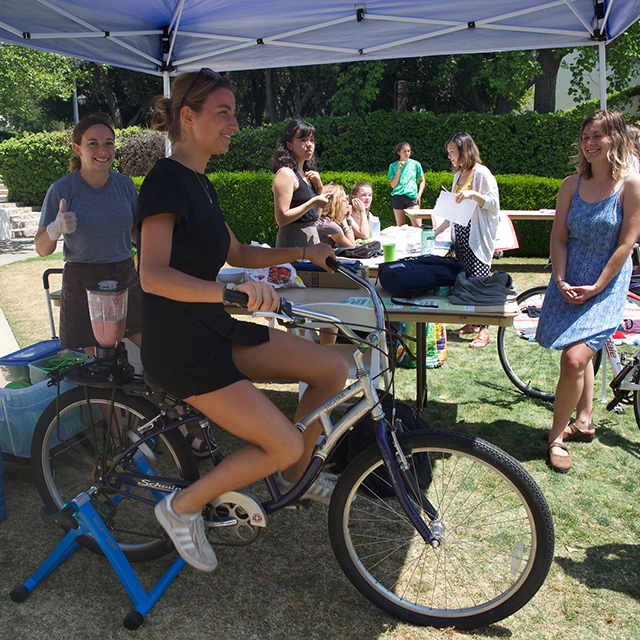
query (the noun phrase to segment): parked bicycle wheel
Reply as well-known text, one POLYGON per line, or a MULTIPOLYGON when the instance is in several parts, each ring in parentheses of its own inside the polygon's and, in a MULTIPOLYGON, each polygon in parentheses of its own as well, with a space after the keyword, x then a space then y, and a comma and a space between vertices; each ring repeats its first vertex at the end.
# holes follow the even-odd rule
MULTIPOLYGON (((95 388, 75 388, 61 394, 59 402, 59 423, 55 399, 45 410, 37 423, 32 443, 32 464, 36 485, 46 508, 55 512, 81 492, 93 486, 111 464, 119 444, 129 445, 136 437, 136 427, 158 417, 160 412, 154 404, 142 398, 127 395, 119 390, 115 392, 114 410, 111 406, 112 390, 95 388), (89 396, 89 406, 85 398, 85 390, 89 396)), ((165 538, 156 520, 152 505, 133 499, 136 495, 155 501, 164 495, 151 489, 134 487, 117 487, 127 492, 124 496, 111 489, 107 483, 91 500, 127 557, 131 561, 146 561, 163 556, 174 548, 165 538)), ((174 429, 143 445, 118 471, 137 470, 144 463, 144 473, 164 478, 184 478, 194 481, 199 477, 197 465, 183 437, 174 429)), ((94 552, 101 553, 99 546, 90 536, 82 536, 79 541, 94 552)))
POLYGON ((463 434, 440 431, 430 431, 400 436, 401 447, 407 457, 425 453, 429 459, 432 481, 422 493, 438 512, 437 520, 429 522, 420 497, 408 487, 413 504, 432 530, 442 530, 440 547, 433 548, 417 533, 395 497, 382 498, 370 488, 376 483, 385 482, 386 474, 377 445, 372 446, 358 456, 343 473, 335 489, 329 510, 329 528, 332 545, 339 564, 356 588, 374 604, 392 615, 411 623, 441 627, 473 628, 490 624, 509 616, 527 603, 539 589, 547 574, 553 557, 554 537, 552 517, 543 495, 531 477, 513 458, 489 443, 463 434))
MULTIPOLYGON (((555 389, 559 378, 561 350, 542 348, 535 340, 539 317, 547 287, 539 286, 528 290, 519 295, 517 299, 519 310, 518 315, 514 318, 513 325, 499 328, 497 341, 499 358, 504 371, 515 386, 529 396, 548 401, 555 401, 555 389)), ((599 369, 602 353, 598 351, 593 360, 595 373, 599 369)))

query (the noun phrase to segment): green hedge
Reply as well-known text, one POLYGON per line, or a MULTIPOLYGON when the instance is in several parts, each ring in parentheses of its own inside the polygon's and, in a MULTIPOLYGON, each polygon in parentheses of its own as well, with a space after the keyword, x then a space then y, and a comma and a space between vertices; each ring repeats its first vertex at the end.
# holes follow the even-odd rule
MULTIPOLYGON (((275 246, 277 227, 273 213, 272 174, 264 172, 219 172, 208 175, 218 194, 220 204, 229 225, 240 242, 247 243, 255 241, 275 246)), ((535 210, 555 207, 555 201, 561 180, 529 176, 497 175, 496 179, 499 186, 502 209, 535 210)), ((380 218, 382 228, 395 224, 391 201, 391 188, 386 175, 354 172, 321 172, 323 183, 335 182, 343 185, 348 193, 356 181, 369 181, 373 187, 374 197, 371 211, 380 218)), ((514 221, 521 249, 508 253, 512 256, 547 257, 549 253, 550 224, 537 221, 514 221)), ((452 181, 452 172, 425 173, 425 187, 422 203, 423 208, 433 208, 442 186, 450 189, 452 181)), ((138 190, 144 178, 133 178, 138 190)))
MULTIPOLYGON (((593 101, 571 110, 549 114, 528 113, 499 115, 472 113, 436 114, 429 112, 411 112, 407 113, 378 111, 371 114, 309 119, 318 129, 316 154, 321 171, 350 171, 354 169, 370 173, 386 172, 392 160, 394 147, 404 139, 413 146, 415 159, 421 163, 425 171, 447 171, 450 165, 444 149, 445 141, 457 131, 469 132, 478 145, 484 162, 495 174, 529 174, 560 179, 574 171, 570 158, 574 154, 581 121, 588 114, 599 108, 599 101, 593 101)), ((281 132, 287 123, 283 122, 254 129, 243 129, 235 134, 229 152, 223 156, 213 157, 208 166, 209 171, 239 170, 254 171, 268 170, 269 161, 281 132)), ((623 110, 640 91, 640 86, 635 86, 608 96, 608 107, 623 110)))
MULTIPOLYGON (((8 191, 9 201, 21 202, 31 205, 40 206, 50 185, 68 173, 69 160, 72 154, 70 131, 46 133, 26 134, 19 138, 15 137, 0 143, 0 175, 8 191)), ((118 131, 116 142, 116 160, 113 166, 114 170, 119 170, 118 150, 121 140, 138 135, 144 130, 139 127, 131 127, 118 131)))
MULTIPOLYGON (((595 101, 569 111, 550 114, 529 113, 500 115, 467 113, 437 115, 431 112, 407 113, 379 111, 371 114, 312 119, 318 131, 317 152, 320 170, 324 172, 350 172, 355 169, 370 174, 385 174, 391 161, 395 145, 401 140, 408 140, 416 152, 414 156, 428 172, 448 171, 450 165, 444 150, 444 142, 456 131, 468 131, 478 144, 484 162, 494 174, 527 174, 560 179, 573 172, 571 161, 582 118, 599 106, 595 101)), ((69 132, 30 134, 0 142, 0 175, 8 189, 10 199, 40 205, 50 184, 65 174, 70 153, 69 132)), ((239 171, 267 172, 271 156, 285 122, 254 129, 244 129, 235 134, 228 154, 213 157, 207 167, 209 172, 239 171)), ((610 108, 623 108, 640 90, 639 85, 608 97, 610 108)), ((123 138, 139 136, 145 131, 137 127, 119 130, 116 142, 116 170, 120 159, 119 144, 123 138)), ((138 148, 133 144, 129 155, 149 155, 148 145, 143 144, 138 148)))
MULTIPOLYGON (((425 171, 446 171, 450 166, 444 147, 446 140, 457 131, 468 131, 478 144, 484 163, 496 174, 531 174, 540 176, 560 178, 572 173, 571 158, 583 115, 576 111, 554 114, 513 114, 498 116, 488 114, 464 113, 437 115, 430 112, 416 113, 384 112, 380 111, 365 116, 355 115, 341 117, 310 119, 317 128, 317 154, 320 171, 346 171, 355 169, 369 173, 386 172, 392 160, 395 145, 402 140, 408 141, 414 150, 414 156, 422 165, 425 171)), ((253 171, 268 170, 270 158, 285 122, 253 130, 245 129, 235 134, 229 152, 221 156, 213 157, 208 165, 208 171, 220 171, 229 169, 253 171)))

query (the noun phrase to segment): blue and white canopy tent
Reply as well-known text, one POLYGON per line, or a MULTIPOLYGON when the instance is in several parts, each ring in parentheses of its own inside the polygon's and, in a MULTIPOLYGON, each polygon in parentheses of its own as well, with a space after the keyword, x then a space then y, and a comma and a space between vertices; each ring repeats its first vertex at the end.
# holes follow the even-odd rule
POLYGON ((170 74, 207 67, 224 71, 435 55, 565 47, 599 46, 601 58, 601 98, 605 107, 606 87, 604 56, 606 43, 614 39, 640 18, 640 0, 451 0, 371 0, 358 4, 345 0, 0 0, 0 41, 163 76, 167 93, 170 74))

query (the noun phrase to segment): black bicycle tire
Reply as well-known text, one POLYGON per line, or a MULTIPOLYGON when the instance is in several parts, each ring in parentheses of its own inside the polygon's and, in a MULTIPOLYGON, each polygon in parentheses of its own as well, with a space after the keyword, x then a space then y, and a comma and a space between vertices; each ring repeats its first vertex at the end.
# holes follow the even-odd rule
MULTIPOLYGON (((505 337, 508 332, 514 331, 514 327, 499 327, 497 338, 497 345, 500 362, 506 375, 517 388, 528 396, 550 402, 555 401, 555 388, 559 374, 559 363, 557 367, 557 375, 549 377, 549 385, 544 390, 531 385, 531 379, 525 380, 514 369, 510 361, 518 359, 514 357, 510 359, 507 350, 505 337)), ((522 305, 528 298, 545 294, 548 287, 543 285, 531 288, 518 295, 517 300, 518 306, 522 305)), ((531 341, 533 347, 550 358, 557 357, 559 362, 560 350, 555 355, 553 350, 546 349, 531 341)), ((595 354, 593 359, 594 373, 598 372, 602 358, 602 350, 595 354)), ((533 369, 536 365, 536 358, 529 358, 533 369)), ((527 344, 526 340, 521 344, 527 344)))
MULTIPOLYGON (((370 447, 353 460, 339 479, 330 504, 329 517, 329 531, 333 549, 339 564, 353 585, 371 602, 389 614, 413 624, 464 629, 488 625, 509 616, 526 604, 537 592, 547 576, 553 558, 554 534, 552 517, 544 496, 531 477, 516 460, 492 444, 474 437, 448 431, 424 431, 399 436, 404 454, 412 455, 419 452, 430 452, 430 461, 435 460, 436 453, 443 456, 431 469, 444 475, 449 461, 461 464, 460 468, 475 469, 486 474, 486 483, 494 482, 512 490, 513 496, 504 495, 505 506, 511 502, 518 505, 518 512, 526 513, 526 522, 519 521, 523 528, 531 531, 531 552, 526 556, 525 569, 505 594, 497 594, 494 601, 454 610, 433 607, 403 599, 391 590, 404 588, 408 592, 412 585, 400 585, 403 577, 401 566, 397 577, 391 572, 391 588, 381 582, 388 576, 377 575, 398 551, 401 557, 406 552, 408 560, 401 558, 401 563, 409 563, 410 582, 419 572, 421 579, 428 574, 420 564, 436 557, 437 553, 450 553, 453 559, 457 551, 468 551, 469 547, 456 548, 456 537, 461 538, 465 535, 464 527, 456 527, 453 518, 457 515, 454 509, 451 523, 444 522, 445 536, 439 549, 434 550, 419 537, 395 498, 377 499, 360 488, 371 471, 383 464, 376 444, 370 447), (363 547, 363 554, 372 565, 373 575, 358 554, 358 547, 363 547), (402 532, 413 539, 394 548, 396 540, 404 540, 402 532), (374 547, 379 540, 382 547, 380 563, 374 547), (382 517, 376 517, 378 504, 382 510, 382 517), (358 510, 367 512, 358 519, 358 510), (408 548, 416 545, 416 553, 408 548), (386 532, 391 525, 394 531, 386 532)), ((497 570, 497 559, 493 555, 487 562, 490 574, 497 570)), ((435 485, 441 481, 437 475, 428 491, 438 493, 435 485)), ((478 544, 479 554, 484 553, 484 547, 478 544)), ((438 510, 447 506, 433 504, 438 510)), ((488 546, 494 543, 489 537, 488 546)), ((505 531, 507 538, 513 535, 505 531)), ((423 594, 422 587, 416 593, 423 594)))
MULTIPOLYGON (((37 423, 32 440, 31 462, 35 483, 45 506, 50 511, 58 511, 64 502, 72 499, 75 495, 62 495, 55 481, 55 470, 52 474, 48 453, 57 423, 56 399, 54 399, 44 411, 37 423)), ((194 481, 199 477, 197 463, 182 435, 173 430, 160 435, 164 450, 174 461, 176 468, 184 478, 194 481)), ((165 555, 173 550, 173 546, 158 526, 157 533, 158 537, 139 545, 133 544, 119 544, 128 560, 132 562, 142 562, 156 559, 165 555)), ((118 389, 115 394, 116 405, 148 420, 158 415, 159 411, 154 404, 143 398, 126 394, 118 389)), ((77 387, 62 393, 59 400, 60 415, 63 416, 85 402, 85 388, 77 387)), ((89 388, 88 392, 92 401, 111 401, 111 389, 89 388)), ((91 536, 86 535, 77 538, 81 544, 95 553, 102 554, 100 547, 91 536)), ((88 490, 90 486, 79 486, 79 490, 88 490)), ((151 512, 153 507, 142 505, 151 512)))

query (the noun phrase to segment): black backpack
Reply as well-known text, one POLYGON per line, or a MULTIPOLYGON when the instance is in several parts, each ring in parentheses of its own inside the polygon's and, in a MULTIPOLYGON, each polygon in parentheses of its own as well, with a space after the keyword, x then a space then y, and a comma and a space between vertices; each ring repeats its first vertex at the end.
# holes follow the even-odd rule
MULTIPOLYGON (((362 451, 376 443, 374 423, 369 413, 359 421, 349 433, 346 439, 329 460, 334 463, 332 471, 339 472, 362 451)), ((395 419, 401 421, 400 434, 413 431, 430 429, 427 421, 418 416, 406 403, 395 401, 395 419)), ((421 489, 426 489, 431 481, 431 471, 428 454, 416 454, 409 460, 410 466, 409 474, 416 478, 421 489)), ((386 471, 383 467, 375 476, 370 477, 363 485, 378 497, 392 497, 394 493, 386 471)), ((394 401, 392 395, 387 395, 382 398, 381 405, 387 421, 391 422, 394 401)))
POLYGON ((380 264, 378 268, 378 279, 383 288, 395 297, 417 297, 428 293, 437 287, 454 285, 458 274, 464 271, 464 264, 460 259, 428 255, 412 257, 407 257, 397 261, 380 264))

